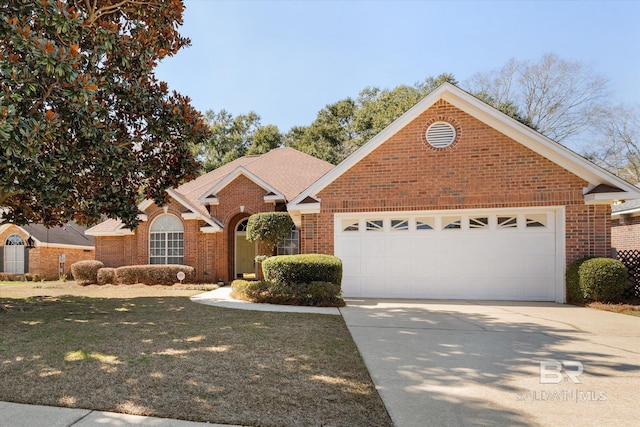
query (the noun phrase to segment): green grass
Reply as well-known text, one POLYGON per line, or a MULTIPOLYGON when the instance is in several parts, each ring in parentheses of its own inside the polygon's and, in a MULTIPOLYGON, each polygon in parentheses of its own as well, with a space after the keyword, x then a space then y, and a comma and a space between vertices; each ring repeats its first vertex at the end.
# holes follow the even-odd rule
POLYGON ((339 425, 344 426, 390 426, 391 422, 343 321, 339 316, 284 313, 269 313, 227 309, 194 304, 185 297, 93 298, 75 296, 35 297, 16 299, 3 298, 0 293, 0 376, 4 385, 0 390, 0 400, 24 403, 72 407, 217 423, 269 426, 339 425))

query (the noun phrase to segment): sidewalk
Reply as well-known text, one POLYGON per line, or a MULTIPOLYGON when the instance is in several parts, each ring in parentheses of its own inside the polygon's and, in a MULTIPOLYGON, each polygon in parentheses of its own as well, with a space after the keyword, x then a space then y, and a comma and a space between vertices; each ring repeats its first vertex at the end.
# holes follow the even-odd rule
POLYGON ((73 427, 116 426, 120 427, 141 426, 168 427, 241 427, 237 426, 214 424, 168 419, 123 414, 82 409, 76 409, 34 405, 29 405, 5 402, 0 402, 0 427, 73 427))

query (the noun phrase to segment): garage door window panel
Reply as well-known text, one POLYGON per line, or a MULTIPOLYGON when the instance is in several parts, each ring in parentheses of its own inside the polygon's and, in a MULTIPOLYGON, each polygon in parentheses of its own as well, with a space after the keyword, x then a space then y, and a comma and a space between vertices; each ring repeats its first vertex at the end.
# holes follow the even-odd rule
POLYGON ((462 218, 460 217, 444 217, 442 220, 442 229, 445 230, 460 230, 462 227, 462 218))
POLYGON ((485 216, 481 217, 470 217, 469 220, 469 228, 472 229, 489 229, 489 217, 485 216))
POLYGON ((427 230, 434 230, 435 228, 435 218, 417 218, 416 221, 416 230, 426 231, 427 230))
POLYGON ((381 219, 377 220, 367 220, 366 223, 366 231, 369 232, 380 232, 384 230, 384 221, 381 219))
POLYGON ((545 228, 547 223, 547 215, 545 214, 530 214, 526 216, 526 227, 529 228, 545 228))
POLYGON ((511 216, 498 216, 497 221, 497 228, 500 229, 510 229, 517 228, 518 224, 518 217, 515 215, 511 216))
POLYGON ((391 222, 391 231, 408 231, 409 229, 409 220, 407 219, 392 219, 391 222))
POLYGON ((359 221, 357 220, 346 220, 342 222, 342 231, 347 232, 358 232, 359 230, 359 221))

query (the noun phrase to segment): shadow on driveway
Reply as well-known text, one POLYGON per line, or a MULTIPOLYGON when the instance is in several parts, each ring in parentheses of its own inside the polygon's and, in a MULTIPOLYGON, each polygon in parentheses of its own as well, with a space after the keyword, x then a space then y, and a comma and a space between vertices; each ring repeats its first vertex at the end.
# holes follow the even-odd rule
POLYGON ((637 404, 640 354, 640 318, 573 306, 549 303, 453 301, 367 300, 348 300, 342 314, 396 426, 541 425, 634 425, 640 415, 637 404), (541 378, 541 361, 552 361, 551 369, 541 378), (554 371, 562 361, 572 362, 562 371, 554 371), (581 363, 584 370, 580 373, 576 362, 581 363))

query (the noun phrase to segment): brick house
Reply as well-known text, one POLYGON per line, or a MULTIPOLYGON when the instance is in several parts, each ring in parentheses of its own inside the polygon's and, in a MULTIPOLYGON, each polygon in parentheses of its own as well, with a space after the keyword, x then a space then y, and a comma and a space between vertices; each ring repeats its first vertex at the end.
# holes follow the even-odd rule
POLYGON ((640 250, 640 200, 632 200, 621 203, 617 203, 612 206, 612 222, 611 220, 612 247, 616 250, 640 250))
POLYGON ((140 204, 142 223, 136 230, 128 230, 118 221, 110 220, 87 231, 96 238, 96 258, 110 265, 183 262, 196 267, 199 280, 228 280, 254 268, 249 261, 257 251, 243 237, 243 222, 251 213, 287 209, 297 226, 282 251, 335 254, 343 260, 343 294, 348 297, 440 298, 565 301, 564 271, 568 263, 585 255, 610 256, 611 244, 611 203, 616 200, 640 198, 638 189, 450 84, 443 84, 336 167, 288 148, 278 149, 259 157, 242 158, 169 192, 172 202, 161 208, 148 201, 140 204))
POLYGON ((71 264, 81 260, 95 260, 95 250, 93 237, 84 235, 85 228, 72 222, 60 227, 47 228, 39 224, 32 224, 21 226, 8 223, 0 223, 0 273, 22 276, 27 274, 49 280, 57 280, 62 273, 71 278, 71 264))
POLYGON ((342 287, 344 296, 361 297, 443 298, 473 299, 565 301, 564 273, 567 264, 585 255, 610 256, 611 240, 611 202, 622 199, 634 199, 640 196, 637 188, 596 166, 582 157, 496 110, 453 85, 444 84, 433 92, 288 204, 288 210, 301 230, 301 251, 334 254, 342 259, 344 268, 342 287))
MULTIPOLYGON (((168 190, 170 202, 165 206, 157 206, 151 201, 145 201, 139 205, 141 224, 134 230, 127 229, 121 221, 110 219, 87 230, 86 234, 96 237, 96 259, 111 267, 140 264, 185 264, 195 267, 197 280, 206 282, 227 281, 255 272, 254 259, 258 252, 257 245, 246 240, 246 227, 248 216, 260 212, 286 211, 286 203, 334 167, 330 164, 291 148, 279 148, 262 155, 242 157, 177 188, 168 190)), ((292 230, 292 236, 278 248, 279 253, 298 253, 298 230, 292 230)))

